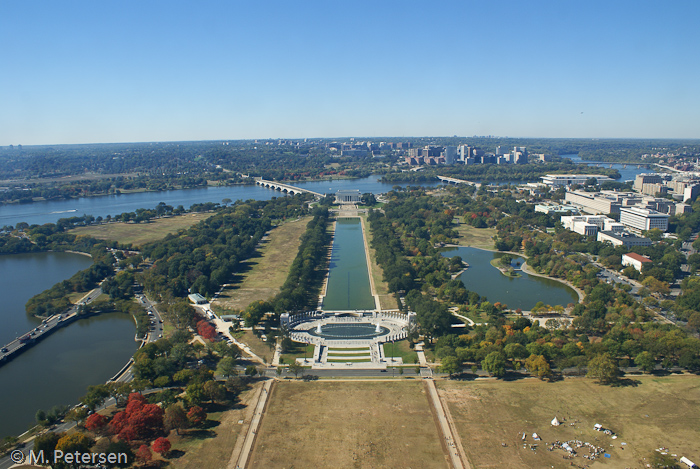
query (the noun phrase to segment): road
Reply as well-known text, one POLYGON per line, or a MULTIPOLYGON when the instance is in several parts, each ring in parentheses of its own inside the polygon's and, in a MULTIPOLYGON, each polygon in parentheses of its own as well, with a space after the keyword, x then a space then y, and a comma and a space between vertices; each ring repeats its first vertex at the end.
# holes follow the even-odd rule
POLYGON ((57 328, 62 326, 76 318, 80 306, 89 304, 102 294, 102 290, 98 287, 93 290, 83 297, 78 303, 73 306, 65 313, 54 315, 44 320, 40 325, 17 338, 0 349, 0 363, 6 360, 11 355, 15 353, 21 353, 21 349, 31 345, 24 342, 37 342, 41 340, 51 333, 57 328))

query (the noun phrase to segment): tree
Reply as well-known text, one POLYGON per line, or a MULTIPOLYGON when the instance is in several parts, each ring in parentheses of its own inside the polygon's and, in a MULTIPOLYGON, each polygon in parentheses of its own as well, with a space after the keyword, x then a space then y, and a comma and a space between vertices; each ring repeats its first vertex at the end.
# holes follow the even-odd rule
POLYGON ((179 429, 186 429, 188 425, 188 420, 187 415, 181 403, 174 403, 166 408, 164 416, 164 424, 167 431, 174 429, 179 436, 179 429))
POLYGON ((488 354, 481 363, 482 369, 487 370, 491 376, 501 377, 505 375, 506 371, 505 364, 506 366, 506 361, 505 357, 502 352, 495 351, 488 354))
POLYGON ((85 426, 86 429, 94 433, 100 432, 105 427, 107 423, 107 419, 102 415, 97 413, 93 413, 86 419, 85 426))
POLYGON ((525 366, 528 371, 542 380, 550 376, 551 376, 551 369, 549 364, 546 359, 543 355, 537 355, 533 354, 525 360, 525 366))
POLYGON ((303 366, 300 364, 295 360, 296 361, 292 361, 288 367, 289 372, 293 373, 295 377, 296 378, 297 378, 299 373, 303 370, 303 366))
POLYGON ((443 358, 440 366, 440 371, 448 374, 451 378, 455 374, 461 372, 461 367, 459 362, 457 358, 453 356, 448 356, 443 358))
POLYGON ((231 376, 236 374, 236 364, 235 359, 229 356, 226 356, 220 360, 217 366, 217 372, 223 376, 227 378, 231 376))
POLYGON ((64 453, 85 453, 89 452, 90 448, 94 443, 92 439, 83 433, 77 432, 61 437, 58 441, 55 449, 64 453))
POLYGON ((138 450, 136 454, 137 458, 142 462, 144 463, 148 463, 152 458, 152 453, 148 445, 141 445, 138 450))
POLYGON ((55 449, 58 442, 64 435, 64 433, 47 432, 43 434, 36 437, 34 441, 34 450, 37 454, 42 451, 46 454, 52 454, 55 449))
POLYGON ((199 427, 202 423, 206 421, 207 418, 207 414, 204 409, 198 406, 192 406, 187 413, 187 418, 191 426, 195 427, 199 427))
POLYGON ((654 358, 651 353, 647 351, 643 351, 636 356, 634 360, 635 364, 639 367, 644 371, 648 373, 654 370, 655 366, 655 362, 654 358))
POLYGON ((153 450, 158 453, 164 456, 167 454, 171 447, 171 444, 168 439, 163 437, 158 437, 153 443, 153 450))
POLYGON ((592 378, 597 379, 600 384, 610 384, 618 380, 619 370, 618 366, 608 353, 604 353, 597 355, 588 362, 588 372, 586 376, 592 378))
POLYGON ((225 388, 219 383, 215 381, 211 380, 204 383, 203 388, 204 391, 209 398, 212 403, 223 400, 225 397, 225 388))

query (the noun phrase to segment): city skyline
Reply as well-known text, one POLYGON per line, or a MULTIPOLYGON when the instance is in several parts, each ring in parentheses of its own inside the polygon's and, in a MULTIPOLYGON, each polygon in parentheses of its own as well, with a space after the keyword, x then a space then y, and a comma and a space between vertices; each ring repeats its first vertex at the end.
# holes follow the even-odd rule
POLYGON ((696 83, 700 66, 694 58, 700 39, 694 20, 700 11, 698 2, 577 2, 448 2, 427 6, 418 2, 286 3, 243 4, 224 2, 135 2, 101 3, 68 1, 60 4, 15 0, 0 2, 0 62, 6 66, 0 77, 0 145, 23 145, 286 138, 309 138, 453 135, 497 135, 515 138, 700 138, 700 90, 696 83))

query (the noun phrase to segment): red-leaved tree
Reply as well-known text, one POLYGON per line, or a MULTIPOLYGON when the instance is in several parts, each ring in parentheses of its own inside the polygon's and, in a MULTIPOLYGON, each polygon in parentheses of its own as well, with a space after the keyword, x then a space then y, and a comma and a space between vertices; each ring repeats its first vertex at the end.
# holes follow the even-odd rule
POLYGON ((199 335, 206 339, 211 340, 216 337, 216 331, 214 327, 208 322, 204 320, 197 321, 197 330, 199 335))
POLYGON ((163 437, 158 437, 153 443, 153 450, 161 455, 165 455, 171 449, 171 444, 168 439, 163 437))
POLYGON ((152 460, 152 453, 148 445, 141 445, 138 450, 136 456, 144 463, 152 460))
POLYGON ((85 424, 85 428, 93 432, 99 432, 104 428, 107 423, 107 419, 103 416, 96 413, 94 413, 87 417, 85 424))
POLYGON ((191 426, 196 427, 200 426, 206 419, 207 415, 203 408, 199 406, 194 406, 187 412, 187 417, 189 421, 191 426))
POLYGON ((164 429, 163 420, 163 410, 158 406, 154 404, 147 404, 145 398, 141 395, 137 393, 130 394, 128 403, 125 410, 116 414, 110 423, 110 428, 113 433, 118 435, 120 439, 127 441, 131 441, 135 439, 145 439, 162 433, 164 429))

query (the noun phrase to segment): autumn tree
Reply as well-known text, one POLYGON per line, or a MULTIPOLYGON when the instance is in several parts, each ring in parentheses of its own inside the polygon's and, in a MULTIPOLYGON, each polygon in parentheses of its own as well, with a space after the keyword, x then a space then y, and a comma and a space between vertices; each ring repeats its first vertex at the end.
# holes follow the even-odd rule
POLYGON ((102 431, 107 424, 107 419, 103 416, 97 413, 94 413, 86 419, 85 426, 86 429, 94 433, 98 433, 98 432, 102 431))
POLYGON ((152 458, 152 454, 151 450, 148 445, 141 445, 138 450, 136 454, 137 458, 143 463, 148 463, 152 458))
POLYGON ((163 437, 158 437, 153 443, 153 450, 158 453, 164 456, 167 454, 171 447, 171 444, 168 439, 163 437))
POLYGON ((546 359, 543 355, 536 355, 532 354, 526 359, 525 364, 526 369, 531 373, 541 379, 544 379, 551 376, 551 369, 546 359))
POLYGON ((194 427, 198 427, 207 420, 207 414, 202 407, 196 406, 192 406, 187 413, 187 418, 190 425, 194 427))
POLYGON ((87 453, 94 442, 90 437, 80 432, 77 432, 61 437, 58 441, 55 448, 56 451, 61 451, 64 453, 87 453))
POLYGON ((163 432, 163 410, 158 406, 154 404, 147 404, 145 399, 140 393, 133 393, 129 396, 129 400, 125 410, 116 414, 110 423, 110 429, 122 439, 126 441, 131 441, 135 439, 144 439, 148 437, 163 432))

